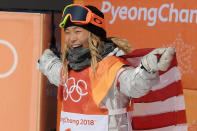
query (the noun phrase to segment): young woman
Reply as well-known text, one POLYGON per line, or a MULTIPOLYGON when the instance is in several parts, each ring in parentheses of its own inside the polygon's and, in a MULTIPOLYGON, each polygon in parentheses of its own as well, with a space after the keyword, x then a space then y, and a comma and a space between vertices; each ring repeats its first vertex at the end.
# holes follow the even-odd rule
POLYGON ((150 53, 143 57, 139 66, 135 68, 129 65, 128 62, 119 56, 126 54, 132 51, 130 45, 125 39, 111 38, 106 38, 106 33, 104 23, 104 16, 102 12, 93 6, 70 5, 65 8, 60 25, 65 31, 65 43, 62 52, 61 61, 51 50, 46 49, 39 60, 38 67, 41 72, 48 77, 49 81, 59 87, 58 90, 58 97, 62 102, 60 126, 60 131, 70 130, 75 131, 128 131, 132 130, 130 118, 131 100, 142 96, 148 93, 152 86, 159 83, 158 70, 166 71, 175 53, 174 48, 159 48, 154 50, 150 53), (159 59, 155 54, 162 55, 159 59))

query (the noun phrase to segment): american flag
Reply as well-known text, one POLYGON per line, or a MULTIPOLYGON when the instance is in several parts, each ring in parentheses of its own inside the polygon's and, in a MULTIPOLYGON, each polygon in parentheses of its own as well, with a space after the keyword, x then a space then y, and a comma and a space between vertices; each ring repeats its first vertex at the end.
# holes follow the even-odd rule
MULTIPOLYGON (((176 55, 175 55, 168 70, 164 72, 160 71, 159 72, 160 82, 152 88, 150 92, 146 95, 142 97, 134 99, 134 108, 132 114, 132 122, 133 130, 142 131, 187 131, 186 115, 185 108, 185 104, 182 86, 181 81, 181 74, 178 67, 177 62, 176 55)), ((135 50, 131 53, 125 56, 124 56, 131 64, 131 65, 135 67, 135 66, 139 65, 140 59, 145 55, 152 51, 154 49, 137 49, 139 50, 135 50)))

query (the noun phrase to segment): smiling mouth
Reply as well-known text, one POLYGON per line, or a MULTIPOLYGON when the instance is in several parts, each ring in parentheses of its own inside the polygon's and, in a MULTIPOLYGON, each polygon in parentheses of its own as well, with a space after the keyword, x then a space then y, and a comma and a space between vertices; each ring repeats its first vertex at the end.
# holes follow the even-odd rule
POLYGON ((73 44, 72 49, 82 47, 82 45, 74 45, 73 44))

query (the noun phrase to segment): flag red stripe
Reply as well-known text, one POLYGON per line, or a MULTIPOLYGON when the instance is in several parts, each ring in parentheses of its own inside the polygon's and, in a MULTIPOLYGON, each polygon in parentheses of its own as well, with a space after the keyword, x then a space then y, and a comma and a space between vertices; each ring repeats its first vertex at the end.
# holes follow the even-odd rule
POLYGON ((143 56, 147 54, 153 50, 155 48, 147 48, 143 49, 138 49, 134 50, 130 53, 122 57, 126 58, 139 57, 143 56))
POLYGON ((153 129, 158 128, 165 127, 173 125, 181 124, 186 123, 186 119, 185 110, 181 110, 181 111, 174 112, 170 112, 154 115, 139 117, 134 117, 132 118, 133 128, 134 130, 138 130, 153 129))
POLYGON ((146 103, 158 101, 163 101, 171 97, 181 95, 179 94, 183 94, 182 87, 180 79, 178 82, 174 82, 167 86, 161 89, 154 91, 151 90, 148 94, 139 98, 133 98, 134 102, 137 103, 146 103))

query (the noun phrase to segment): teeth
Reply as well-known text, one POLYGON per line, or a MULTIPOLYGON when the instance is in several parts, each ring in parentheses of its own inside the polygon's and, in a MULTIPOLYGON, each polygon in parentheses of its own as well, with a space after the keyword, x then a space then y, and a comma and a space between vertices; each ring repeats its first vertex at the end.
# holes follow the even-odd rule
POLYGON ((80 45, 73 45, 72 47, 74 48, 82 46, 80 45))

